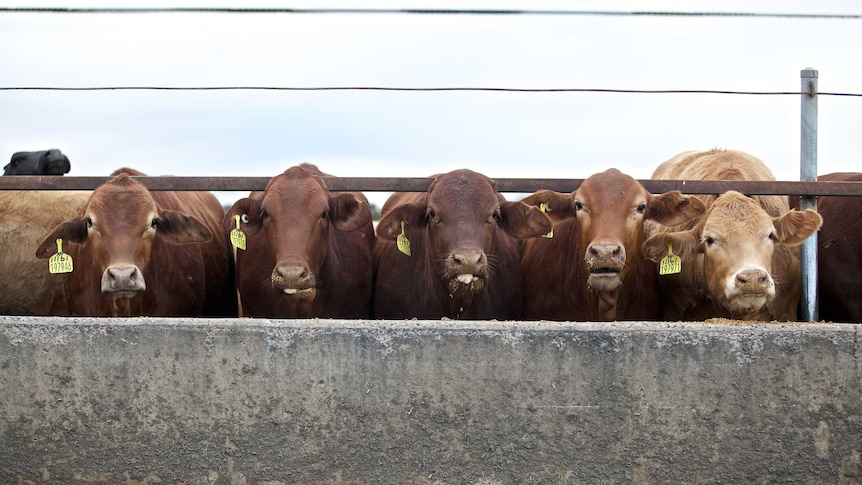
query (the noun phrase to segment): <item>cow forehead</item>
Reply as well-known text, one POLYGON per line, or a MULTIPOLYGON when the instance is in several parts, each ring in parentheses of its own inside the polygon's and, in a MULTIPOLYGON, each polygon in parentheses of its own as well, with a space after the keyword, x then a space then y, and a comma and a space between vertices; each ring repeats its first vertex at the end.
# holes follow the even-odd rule
POLYGON ((113 222, 133 224, 143 221, 149 222, 157 213, 157 205, 149 192, 142 184, 127 178, 125 183, 107 183, 94 190, 86 209, 90 217, 96 222, 97 220, 103 224, 113 222))
POLYGON ((329 193, 327 188, 320 179, 313 177, 292 178, 281 175, 272 179, 268 185, 264 194, 262 204, 264 208, 275 206, 301 207, 311 211, 325 210, 329 205, 329 193))
POLYGON ((629 210, 630 206, 646 203, 649 194, 638 181, 616 169, 610 169, 604 172, 587 177, 576 192, 576 198, 582 202, 592 205, 629 210))
POLYGON ((478 214, 492 211, 499 207, 501 197, 487 178, 461 175, 452 177, 438 178, 432 186, 428 196, 428 205, 439 211, 447 212, 452 211, 470 211, 478 214))
POLYGON ((757 202, 750 198, 736 192, 728 192, 720 196, 711 204, 704 227, 704 231, 712 231, 732 235, 757 235, 772 228, 773 224, 772 219, 761 207, 757 202))

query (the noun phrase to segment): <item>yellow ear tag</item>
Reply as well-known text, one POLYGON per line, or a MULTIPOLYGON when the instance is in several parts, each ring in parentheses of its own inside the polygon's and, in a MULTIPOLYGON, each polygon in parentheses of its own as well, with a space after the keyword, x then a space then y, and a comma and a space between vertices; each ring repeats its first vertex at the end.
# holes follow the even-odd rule
POLYGON ((411 256, 410 243, 405 233, 405 221, 401 220, 401 234, 398 235, 396 241, 398 249, 407 256, 411 256))
POLYGON ((73 262, 71 256, 62 252, 62 239, 56 239, 57 247, 57 253, 49 258, 49 272, 52 274, 65 273, 69 273, 73 271, 73 262))
POLYGON ((661 260, 659 274, 662 275, 673 274, 681 272, 681 259, 679 256, 672 254, 672 245, 668 242, 668 255, 661 260))
POLYGON ((235 215, 236 224, 236 228, 230 232, 230 237, 231 242, 236 249, 246 250, 246 235, 241 231, 240 226, 240 215, 235 215))
MULTIPOLYGON (((546 203, 541 203, 540 206, 540 210, 543 212, 550 212, 550 210, 547 205, 546 203)), ((549 232, 541 237, 549 238, 553 238, 554 234, 553 229, 549 232)))

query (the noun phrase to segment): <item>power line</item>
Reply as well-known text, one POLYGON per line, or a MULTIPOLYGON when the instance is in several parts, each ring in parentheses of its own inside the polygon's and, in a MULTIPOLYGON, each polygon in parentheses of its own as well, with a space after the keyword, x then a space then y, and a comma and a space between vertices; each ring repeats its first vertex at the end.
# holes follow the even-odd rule
POLYGON ((517 9, 384 9, 362 8, 257 8, 176 7, 156 8, 71 8, 49 7, 0 7, 0 13, 126 14, 157 13, 217 13, 240 14, 409 14, 432 15, 492 15, 497 16, 520 15, 549 16, 619 16, 642 17, 723 17, 746 18, 822 19, 846 19, 855 20, 862 19, 862 14, 823 14, 801 13, 726 12, 644 11, 569 10, 517 9))
MULTIPOLYGON (((293 87, 275 86, 193 86, 189 87, 169 86, 103 86, 81 87, 33 86, 10 86, 0 87, 0 91, 370 91, 393 92, 501 92, 524 93, 610 93, 633 94, 708 94, 731 95, 759 95, 763 96, 792 95, 797 96, 810 93, 795 91, 751 91, 662 89, 653 90, 643 89, 606 89, 584 88, 516 88, 494 87, 404 87, 358 86, 293 87)), ((818 92, 817 96, 862 97, 860 93, 818 92)))

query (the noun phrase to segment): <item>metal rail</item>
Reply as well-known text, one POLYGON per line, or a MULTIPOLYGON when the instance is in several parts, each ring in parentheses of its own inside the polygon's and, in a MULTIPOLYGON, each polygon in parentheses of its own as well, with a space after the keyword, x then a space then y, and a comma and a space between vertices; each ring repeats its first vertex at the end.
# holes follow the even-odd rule
MULTIPOLYGON (((687 180, 655 180, 648 179, 639 181, 651 193, 661 193, 677 189, 688 194, 721 194, 731 189, 750 195, 829 196, 862 196, 862 182, 775 181, 687 180)), ((271 177, 191 176, 132 176, 150 190, 229 191, 244 191, 264 190, 271 177)), ((108 176, 0 176, 0 190, 91 190, 109 180, 108 176)), ((330 190, 343 191, 426 191, 432 181, 431 177, 410 178, 386 177, 323 177, 330 190)), ((575 191, 585 179, 544 179, 498 178, 496 182, 500 192, 512 192, 529 193, 544 189, 562 192, 575 191)))

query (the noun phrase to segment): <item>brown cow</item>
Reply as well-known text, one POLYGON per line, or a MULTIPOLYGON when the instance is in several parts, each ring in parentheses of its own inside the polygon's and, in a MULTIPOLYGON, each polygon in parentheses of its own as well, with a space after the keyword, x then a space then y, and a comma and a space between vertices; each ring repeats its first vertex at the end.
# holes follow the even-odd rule
POLYGON ((150 191, 129 176, 145 175, 134 170, 124 168, 113 173, 113 178, 95 189, 79 216, 61 223, 45 238, 36 251, 37 257, 48 258, 57 252, 56 239, 62 239, 63 251, 72 257, 74 269, 66 278, 65 295, 69 311, 74 315, 105 316, 164 316, 235 315, 235 297, 231 289, 229 248, 220 228, 224 211, 217 199, 208 192, 186 192, 150 191))
POLYGON ((4 190, 0 192, 0 268, 0 314, 11 315, 68 315, 63 295, 63 284, 65 276, 49 274, 49 263, 34 256, 34 249, 42 240, 45 234, 50 231, 58 224, 76 215, 85 205, 90 195, 90 191, 71 191, 37 190, 28 191, 4 190))
MULTIPOLYGON (((708 207, 703 215, 680 226, 669 228, 650 224, 646 226, 649 237, 644 245, 644 254, 657 263, 668 256, 669 251, 681 258, 681 272, 659 276, 663 302, 663 312, 666 319, 701 320, 716 317, 749 320, 796 321, 801 275, 798 245, 816 231, 822 223, 822 217, 815 211, 790 211, 787 196, 746 196, 734 190, 720 195, 696 196, 708 207)), ((744 152, 717 149, 703 152, 685 152, 660 165, 653 175, 654 179, 702 180, 774 180, 773 175, 762 161, 744 152)))
MULTIPOLYGON (((817 200, 817 211, 823 218, 823 224, 818 235, 818 275, 817 279, 820 319, 828 321, 862 323, 862 217, 862 197, 854 196, 820 196, 817 200)), ((817 179, 821 181, 837 181, 862 182, 862 173, 850 173, 844 172, 821 175, 817 179)))
POLYGON ((374 250, 375 279, 374 296, 374 314, 376 318, 395 319, 410 318, 513 319, 522 317, 521 291, 518 282, 519 255, 517 238, 537 237, 551 230, 551 222, 539 209, 519 202, 508 202, 497 192, 494 180, 473 171, 463 169, 436 176, 426 193, 394 193, 384 205, 378 227, 374 250), (398 249, 398 237, 409 242, 409 255, 398 249))
POLYGON ((524 310, 526 319, 566 320, 656 320, 661 318, 661 309, 655 265, 641 255, 641 246, 645 238, 643 226, 646 219, 665 224, 678 224, 703 213, 704 207, 697 199, 681 195, 678 190, 655 196, 649 192, 636 180, 614 168, 588 177, 576 191, 566 194, 543 190, 525 198, 523 202, 536 206, 545 205, 548 214, 555 223, 552 237, 530 239, 525 242, 522 254, 522 282, 524 290, 524 310))
POLYGON ((374 233, 370 208, 364 195, 357 192, 330 193, 321 177, 325 175, 314 165, 304 164, 290 169, 270 180, 264 192, 256 192, 236 202, 223 219, 224 229, 229 232, 236 229, 236 215, 241 217, 241 229, 246 236, 246 250, 236 250, 238 282, 243 316, 279 318, 369 318, 372 284, 372 245, 374 233))

